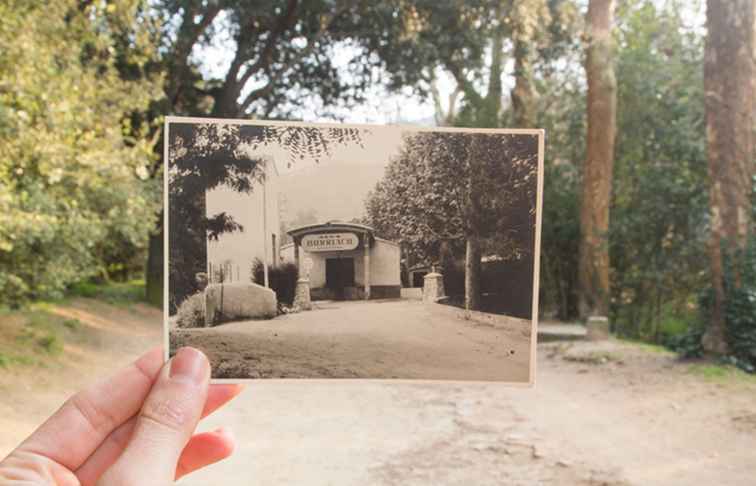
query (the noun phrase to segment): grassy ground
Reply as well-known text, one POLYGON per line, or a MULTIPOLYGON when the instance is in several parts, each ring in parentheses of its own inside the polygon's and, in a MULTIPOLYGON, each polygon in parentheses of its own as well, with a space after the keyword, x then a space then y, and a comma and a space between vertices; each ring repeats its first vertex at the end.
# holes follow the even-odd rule
POLYGON ((107 302, 116 305, 125 305, 145 301, 145 281, 141 279, 124 282, 113 282, 105 285, 85 282, 74 285, 70 290, 69 295, 82 297, 93 298, 107 302))
POLYGON ((71 338, 80 330, 81 324, 77 319, 66 318, 49 312, 49 303, 35 303, 24 309, 15 311, 5 310, 0 311, 0 368, 5 368, 16 365, 44 365, 53 357, 61 353, 65 341, 71 338))
POLYGON ((127 306, 144 300, 144 280, 136 280, 128 282, 100 285, 85 283, 76 284, 61 301, 35 302, 19 310, 0 308, 0 369, 15 366, 47 366, 63 351, 64 343, 76 340, 81 331, 81 322, 77 319, 64 316, 51 312, 52 307, 66 302, 72 298, 81 297, 93 298, 117 306, 127 306))

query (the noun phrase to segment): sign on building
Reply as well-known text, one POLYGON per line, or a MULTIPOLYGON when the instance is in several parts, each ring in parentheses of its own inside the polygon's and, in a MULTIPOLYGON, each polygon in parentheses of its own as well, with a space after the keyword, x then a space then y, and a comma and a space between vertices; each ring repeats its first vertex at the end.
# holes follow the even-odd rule
POLYGON ((304 251, 310 252, 341 251, 352 250, 358 247, 359 241, 358 236, 354 233, 322 233, 318 234, 311 234, 303 236, 301 245, 304 251))

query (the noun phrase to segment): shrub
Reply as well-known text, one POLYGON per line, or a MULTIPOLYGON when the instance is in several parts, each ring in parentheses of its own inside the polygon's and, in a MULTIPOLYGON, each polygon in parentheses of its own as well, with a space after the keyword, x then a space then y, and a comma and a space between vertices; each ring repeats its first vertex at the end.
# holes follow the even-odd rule
POLYGON ((193 328, 205 326, 205 297, 204 292, 197 292, 184 300, 177 310, 176 319, 176 325, 180 328, 193 328))
POLYGON ((732 258, 727 263, 725 278, 725 292, 728 297, 725 306, 725 317, 727 337, 733 364, 748 372, 756 372, 756 237, 751 237, 749 246, 738 256, 739 266, 738 270, 740 285, 736 285, 736 274, 732 258))
MULTIPOLYGON (((751 237, 749 244, 744 250, 729 255, 724 251, 724 275, 723 282, 726 298, 724 305, 724 313, 727 339, 731 355, 725 358, 729 362, 748 372, 756 373, 756 237, 751 237)), ((714 301, 714 292, 710 285, 702 292, 700 300, 701 316, 704 323, 709 322, 714 301)), ((699 331, 697 344, 700 348, 700 338, 704 333, 699 331)), ((688 338, 695 341, 694 335, 688 338)))
MULTIPOLYGON (((289 305, 293 304, 298 276, 297 268, 295 264, 291 263, 284 263, 277 265, 268 267, 269 286, 276 294, 278 302, 289 305)), ((254 259, 252 266, 252 281, 260 285, 264 285, 264 269, 263 262, 258 259, 254 259)))

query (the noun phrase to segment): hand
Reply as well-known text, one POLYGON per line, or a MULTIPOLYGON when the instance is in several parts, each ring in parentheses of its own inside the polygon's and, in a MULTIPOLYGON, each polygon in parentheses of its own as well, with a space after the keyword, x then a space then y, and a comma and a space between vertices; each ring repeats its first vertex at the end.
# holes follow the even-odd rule
POLYGON ((229 456, 234 448, 233 438, 224 430, 192 435, 199 420, 234 398, 243 389, 236 385, 209 385, 210 367, 205 355, 193 348, 183 348, 164 365, 159 348, 149 352, 111 378, 73 396, 0 464, 0 484, 76 486, 101 485, 169 485, 177 478, 229 456))

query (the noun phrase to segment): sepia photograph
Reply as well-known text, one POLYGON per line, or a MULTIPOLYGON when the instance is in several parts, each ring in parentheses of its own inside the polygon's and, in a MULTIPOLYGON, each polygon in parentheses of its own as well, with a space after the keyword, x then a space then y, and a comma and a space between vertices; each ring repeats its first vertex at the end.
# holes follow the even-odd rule
POLYGON ((165 326, 168 357, 185 345, 202 350, 210 359, 213 378, 235 380, 273 378, 333 378, 497 381, 522 384, 533 383, 537 313, 540 204, 543 131, 535 130, 428 129, 404 126, 336 125, 182 118, 173 116, 166 122, 166 286, 165 326))

